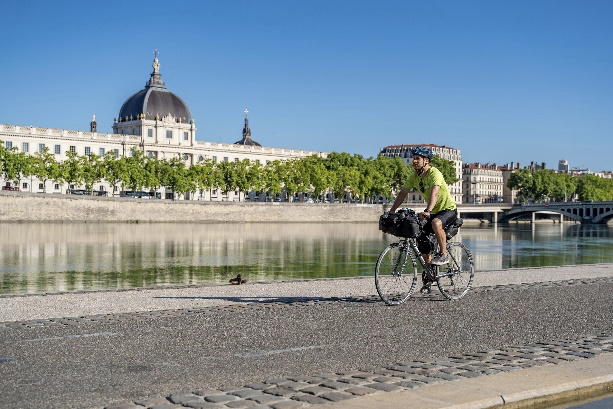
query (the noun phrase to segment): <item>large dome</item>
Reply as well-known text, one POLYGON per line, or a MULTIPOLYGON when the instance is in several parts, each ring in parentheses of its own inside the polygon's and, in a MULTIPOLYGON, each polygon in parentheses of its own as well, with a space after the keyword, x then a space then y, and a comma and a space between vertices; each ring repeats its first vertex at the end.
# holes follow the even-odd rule
POLYGON ((182 99, 173 93, 167 90, 159 72, 160 65, 156 56, 153 63, 154 70, 145 88, 129 97, 122 106, 119 113, 119 117, 121 121, 141 119, 141 114, 143 114, 145 119, 153 120, 157 117, 161 118, 169 114, 184 123, 189 123, 192 119, 190 111, 188 107, 182 99))

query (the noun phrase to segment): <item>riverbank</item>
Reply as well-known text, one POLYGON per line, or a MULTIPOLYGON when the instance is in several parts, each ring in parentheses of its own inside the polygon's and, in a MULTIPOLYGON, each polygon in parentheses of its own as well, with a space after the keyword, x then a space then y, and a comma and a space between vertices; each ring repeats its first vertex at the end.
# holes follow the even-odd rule
MULTIPOLYGON (((44 319, 133 312, 156 311, 186 308, 201 308, 244 304, 249 303, 276 302, 356 297, 377 297, 373 277, 357 277, 353 278, 295 280, 256 282, 239 285, 202 285, 114 290, 86 291, 0 296, 0 322, 44 319)), ((536 268, 523 268, 492 271, 480 271, 475 276, 473 288, 492 287, 500 285, 544 283, 577 279, 592 279, 613 277, 613 264, 585 265, 536 268)))
POLYGON ((206 223, 219 222, 242 223, 275 222, 285 223, 300 222, 376 222, 383 211, 383 206, 379 204, 343 204, 275 202, 271 203, 249 202, 224 202, 149 200, 131 198, 58 195, 1 191, 0 196, 0 222, 97 222, 120 223, 158 222, 171 223, 206 223))

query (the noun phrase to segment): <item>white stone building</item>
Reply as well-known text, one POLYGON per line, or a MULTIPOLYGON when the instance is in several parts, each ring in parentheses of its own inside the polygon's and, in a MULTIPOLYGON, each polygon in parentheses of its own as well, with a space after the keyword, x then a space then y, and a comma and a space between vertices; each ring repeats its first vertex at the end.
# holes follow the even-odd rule
POLYGON ((495 203, 503 201, 503 174, 500 168, 495 164, 486 164, 475 163, 463 165, 464 203, 495 203))
MULTIPOLYGON (((402 145, 392 145, 384 147, 380 150, 380 154, 385 156, 392 157, 400 156, 407 166, 412 168, 412 157, 410 152, 412 148, 420 146, 428 147, 432 149, 433 153, 443 159, 453 161, 456 174, 457 182, 448 186, 450 194, 456 203, 462 203, 462 162, 460 150, 449 147, 430 144, 404 144, 402 145)), ((405 200, 411 203, 423 203, 423 199, 420 193, 416 191, 411 191, 405 200)))
MULTIPOLYGON (((302 158, 313 155, 326 157, 328 153, 291 149, 264 147, 252 140, 246 110, 243 138, 238 142, 231 144, 197 141, 195 122, 188 107, 182 99, 168 90, 162 81, 159 69, 159 62, 156 55, 153 64, 153 71, 145 88, 129 97, 121 107, 118 118, 113 121, 113 134, 97 132, 97 124, 94 116, 90 125, 90 131, 55 129, 41 127, 0 124, 0 139, 8 149, 16 147, 18 151, 30 154, 41 152, 47 147, 59 162, 65 160, 69 151, 86 156, 92 154, 103 156, 109 152, 114 152, 116 157, 130 155, 133 149, 141 150, 145 156, 161 159, 182 158, 188 166, 209 158, 215 161, 241 161, 245 159, 257 161, 264 165, 270 161, 302 158)), ((11 186, 12 181, 0 180, 4 188, 11 187, 16 190, 32 192, 67 193, 69 189, 82 189, 84 186, 70 186, 49 182, 46 188, 34 177, 21 181, 20 186, 11 186)), ((238 200, 238 192, 229 192, 226 196, 216 190, 195 195, 191 200, 238 200)), ((110 192, 113 188, 103 181, 95 186, 95 190, 110 192)), ((161 191, 161 197, 167 196, 168 192, 161 191)))

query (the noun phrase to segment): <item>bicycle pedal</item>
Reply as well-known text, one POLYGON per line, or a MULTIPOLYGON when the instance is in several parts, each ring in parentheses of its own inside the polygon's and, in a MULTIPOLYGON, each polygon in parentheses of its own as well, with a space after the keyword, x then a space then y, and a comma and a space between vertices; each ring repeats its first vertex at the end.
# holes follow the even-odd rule
POLYGON ((431 291, 431 286, 428 284, 429 285, 425 285, 420 289, 420 293, 423 294, 430 294, 432 290, 431 291))

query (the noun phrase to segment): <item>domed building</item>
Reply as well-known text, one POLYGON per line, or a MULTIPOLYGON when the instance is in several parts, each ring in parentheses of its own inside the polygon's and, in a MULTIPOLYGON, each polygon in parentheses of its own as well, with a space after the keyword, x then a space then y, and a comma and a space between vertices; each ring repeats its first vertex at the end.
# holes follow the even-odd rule
POLYGON ((113 134, 138 135, 143 137, 143 143, 176 143, 180 145, 192 145, 195 138, 195 128, 191 113, 186 103, 179 97, 167 89, 161 77, 159 61, 156 54, 152 65, 153 71, 144 89, 130 96, 121 107, 118 118, 114 118, 113 129, 113 134))
MULTIPOLYGON (((69 153, 84 156, 96 155, 102 157, 112 152, 116 158, 131 155, 137 150, 150 158, 164 159, 181 158, 187 167, 209 159, 214 162, 237 162, 246 159, 258 162, 263 165, 271 161, 299 158, 315 155, 326 157, 327 153, 291 149, 264 147, 252 139, 246 109, 242 139, 235 144, 197 141, 195 122, 188 106, 180 97, 167 89, 160 72, 160 65, 156 51, 149 80, 143 89, 128 97, 120 108, 118 117, 113 120, 112 133, 103 133, 98 131, 94 114, 88 131, 81 131, 17 125, 0 124, 0 140, 4 141, 5 147, 29 154, 48 152, 54 155, 55 162, 67 160, 69 153)), ((83 189, 83 185, 64 184, 32 178, 18 182, 19 186, 13 186, 13 181, 0 179, 4 188, 39 193, 64 193, 83 189)), ((211 190, 185 195, 186 200, 199 200, 228 201, 237 200, 240 195, 245 196, 245 192, 221 192, 211 190)), ((106 181, 102 180, 93 187, 95 191, 117 195, 124 189, 120 186, 112 186, 106 181)), ((174 195, 166 188, 161 188, 157 196, 164 198, 174 195)))

